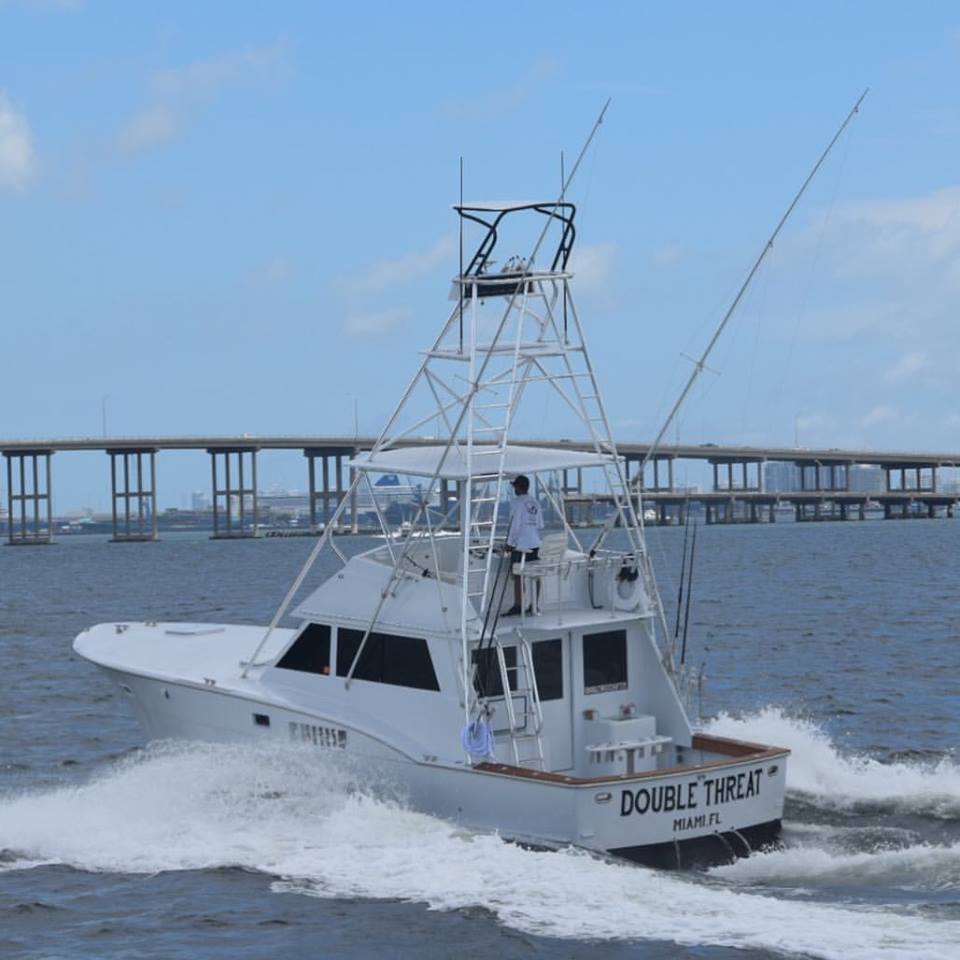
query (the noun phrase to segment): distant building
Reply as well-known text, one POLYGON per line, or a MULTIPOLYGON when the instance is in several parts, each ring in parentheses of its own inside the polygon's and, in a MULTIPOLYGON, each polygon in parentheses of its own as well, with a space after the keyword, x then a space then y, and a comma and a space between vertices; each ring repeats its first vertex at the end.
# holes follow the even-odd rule
POLYGON ((789 462, 769 462, 764 465, 763 476, 764 490, 768 492, 789 492, 801 489, 801 470, 796 464, 789 462))
POLYGON ((875 494, 883 492, 885 488, 884 470, 879 466, 873 465, 855 464, 848 468, 849 486, 849 491, 861 492, 875 494))

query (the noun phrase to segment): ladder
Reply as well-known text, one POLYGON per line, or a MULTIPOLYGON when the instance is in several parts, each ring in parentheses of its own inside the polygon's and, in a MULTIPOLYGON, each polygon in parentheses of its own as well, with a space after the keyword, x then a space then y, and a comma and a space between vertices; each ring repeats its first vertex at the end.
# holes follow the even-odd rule
MULTIPOLYGON (((476 613, 470 619, 484 619, 491 599, 491 576, 503 486, 503 473, 510 426, 518 395, 518 384, 522 381, 521 366, 521 348, 528 297, 526 291, 512 307, 516 329, 512 349, 512 362, 507 377, 500 379, 496 385, 477 386, 468 401, 466 454, 468 465, 468 478, 464 484, 464 504, 460 505, 464 536, 464 596, 476 613), (478 443, 486 458, 496 457, 496 471, 473 474, 472 458, 478 443), (482 402, 479 395, 482 389, 493 390, 497 398, 491 402, 482 402)), ((471 322, 471 381, 476 352, 475 322, 471 322)), ((485 349, 492 352, 498 346, 496 341, 485 349)), ((476 295, 472 305, 474 313, 476 295)))
POLYGON ((517 637, 515 648, 517 653, 516 665, 507 665, 503 643, 497 639, 494 643, 508 722, 508 728, 514 764, 519 767, 528 767, 543 771, 545 764, 542 737, 543 715, 532 660, 532 651, 529 643, 522 635, 517 637), (517 710, 516 700, 521 701, 522 709, 517 710))

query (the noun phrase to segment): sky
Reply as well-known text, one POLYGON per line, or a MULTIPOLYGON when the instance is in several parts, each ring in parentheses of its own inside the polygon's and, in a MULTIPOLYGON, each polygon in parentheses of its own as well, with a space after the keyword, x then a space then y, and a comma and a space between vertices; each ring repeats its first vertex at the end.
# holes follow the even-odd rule
MULTIPOLYGON (((579 209, 574 288, 618 439, 650 440, 783 210, 863 89, 871 92, 773 248, 668 439, 674 441, 960 451, 958 296, 960 273, 960 7, 952 3, 484 3, 311 3, 0 0, 0 440, 100 435, 163 434, 335 434, 378 431, 446 314, 449 281, 458 266, 454 204, 462 155, 467 199, 551 198, 558 192, 560 152, 575 156, 607 97, 613 98, 605 121, 570 190, 579 209)), ((107 457, 58 453, 53 463, 57 510, 108 505, 107 457)), ((198 453, 159 456, 160 506, 179 506, 210 481, 208 460, 198 453)), ((295 453, 262 456, 263 486, 305 487, 305 460, 295 453)))

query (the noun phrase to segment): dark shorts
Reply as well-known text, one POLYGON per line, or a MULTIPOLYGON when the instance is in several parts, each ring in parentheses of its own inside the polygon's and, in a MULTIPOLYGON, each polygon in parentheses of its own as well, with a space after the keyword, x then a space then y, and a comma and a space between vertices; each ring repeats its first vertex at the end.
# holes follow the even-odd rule
POLYGON ((535 561, 539 559, 539 548, 535 548, 526 552, 514 549, 511 552, 511 562, 515 564, 519 564, 524 557, 527 562, 535 561))

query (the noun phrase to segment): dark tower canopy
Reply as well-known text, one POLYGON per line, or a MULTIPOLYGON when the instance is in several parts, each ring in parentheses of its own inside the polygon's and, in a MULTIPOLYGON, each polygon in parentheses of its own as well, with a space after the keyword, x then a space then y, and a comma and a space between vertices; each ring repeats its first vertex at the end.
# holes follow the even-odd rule
POLYGON ((536 271, 533 264, 520 255, 510 256, 496 273, 492 269, 496 262, 493 255, 501 236, 506 218, 531 211, 560 226, 560 236, 548 270, 549 273, 565 272, 575 238, 574 218, 576 213, 574 204, 564 201, 535 201, 471 202, 453 206, 460 217, 478 224, 486 231, 478 247, 463 269, 462 280, 469 284, 471 280, 478 280, 482 297, 511 295, 518 291, 518 281, 536 271))

